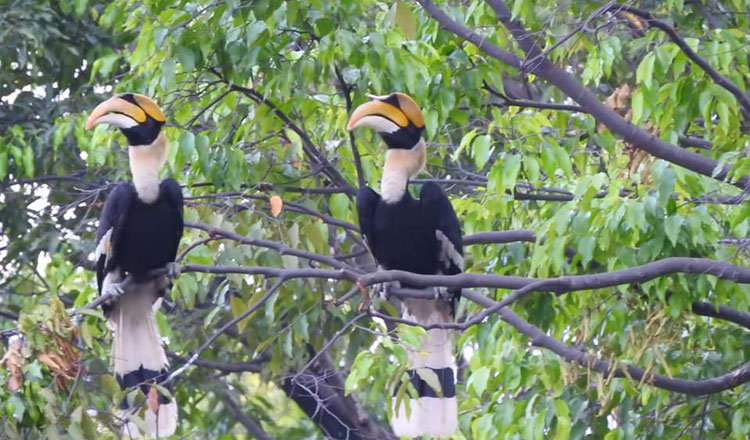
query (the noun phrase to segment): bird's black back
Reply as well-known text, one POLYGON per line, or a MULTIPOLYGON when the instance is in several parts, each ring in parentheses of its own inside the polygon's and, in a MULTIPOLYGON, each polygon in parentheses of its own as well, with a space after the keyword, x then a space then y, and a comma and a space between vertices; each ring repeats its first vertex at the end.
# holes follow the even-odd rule
POLYGON ((110 194, 100 218, 97 236, 98 245, 109 232, 111 247, 109 252, 97 256, 97 275, 100 293, 102 288, 103 280, 107 273, 117 270, 122 274, 128 273, 134 277, 136 281, 144 281, 151 270, 161 268, 175 259, 183 229, 183 199, 180 187, 172 178, 161 181, 159 197, 153 204, 146 204, 139 199, 133 184, 120 182, 110 194))

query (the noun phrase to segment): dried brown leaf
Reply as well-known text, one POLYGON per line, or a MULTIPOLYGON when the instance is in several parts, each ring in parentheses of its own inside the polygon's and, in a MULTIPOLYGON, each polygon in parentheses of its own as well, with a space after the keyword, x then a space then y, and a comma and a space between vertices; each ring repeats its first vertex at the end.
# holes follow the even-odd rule
POLYGON ((276 217, 281 213, 283 206, 283 201, 280 196, 275 195, 270 197, 270 207, 271 207, 270 211, 273 216, 276 217))
POLYGON ((159 393, 157 387, 151 386, 149 390, 148 399, 148 404, 149 410, 156 414, 159 408, 159 393))
POLYGON ((12 393, 17 391, 23 386, 23 372, 22 374, 23 360, 22 350, 23 340, 20 338, 15 338, 10 342, 8 350, 0 361, 0 365, 6 365, 9 372, 8 388, 12 393))

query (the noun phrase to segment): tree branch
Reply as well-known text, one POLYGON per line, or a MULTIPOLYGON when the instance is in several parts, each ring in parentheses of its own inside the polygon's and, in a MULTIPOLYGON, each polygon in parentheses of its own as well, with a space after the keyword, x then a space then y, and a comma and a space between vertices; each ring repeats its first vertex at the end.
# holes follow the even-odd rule
POLYGON ((256 310, 262 306, 278 289, 284 282, 287 279, 281 276, 267 291, 258 301, 242 313, 226 323, 210 336, 187 361, 183 365, 172 372, 160 385, 165 385, 171 382, 179 376, 198 360, 201 354, 222 334, 232 327, 252 314, 256 310))
POLYGON ((661 30, 684 52, 687 57, 698 65, 716 83, 727 90, 735 96, 742 108, 746 113, 750 113, 750 100, 738 86, 733 83, 715 69, 704 59, 697 54, 677 32, 672 26, 661 20, 654 18, 650 11, 627 5, 618 4, 610 6, 610 8, 629 12, 641 18, 648 24, 661 30))
POLYGON ((330 257, 303 250, 292 248, 282 243, 267 240, 251 238, 226 230, 199 223, 185 222, 185 226, 190 228, 199 229, 208 232, 210 236, 220 236, 243 244, 268 248, 276 251, 281 255, 290 255, 322 263, 338 269, 358 270, 348 264, 330 257))
MULTIPOLYGON (((366 182, 363 169, 362 167, 360 154, 356 144, 355 136, 353 131, 349 131, 349 139, 357 175, 359 186, 361 188, 366 186, 366 182)), ((345 99, 347 114, 351 114, 353 105, 351 98, 351 87, 346 83, 338 66, 334 67, 335 72, 340 84, 342 94, 345 99)))
POLYGON ((543 279, 544 285, 535 290, 560 294, 570 292, 605 288, 624 284, 641 283, 663 276, 675 274, 713 275, 719 278, 742 284, 750 284, 750 268, 741 267, 726 262, 700 258, 682 257, 674 257, 659 260, 639 266, 603 273, 579 275, 571 275, 545 279, 488 274, 463 273, 455 275, 427 275, 395 270, 380 271, 362 274, 344 270, 318 269, 287 269, 259 266, 248 267, 242 266, 220 266, 186 265, 182 267, 182 272, 195 272, 221 274, 236 273, 274 277, 280 277, 285 279, 310 278, 337 280, 346 280, 363 287, 395 281, 417 286, 430 287, 473 288, 477 287, 511 289, 519 289, 543 279))
MULTIPOLYGON (((237 362, 229 363, 207 360, 199 359, 194 362, 196 366, 218 370, 227 373, 253 372, 257 373, 262 371, 262 367, 261 364, 270 360, 270 357, 264 357, 256 360, 245 362, 237 362)), ((166 351, 168 357, 182 362, 186 362, 190 359, 170 351, 166 351)))
POLYGON ((697 301, 692 303, 692 309, 693 313, 700 315, 724 320, 735 323, 748 329, 750 329, 750 313, 740 311, 733 308, 721 305, 717 306, 706 302, 697 301))
MULTIPOLYGON (((504 2, 500 0, 485 0, 496 12, 497 17, 510 31, 529 59, 538 60, 530 65, 525 65, 511 53, 489 43, 465 26, 456 22, 434 5, 431 0, 417 0, 429 14, 447 30, 476 45, 487 54, 510 66, 536 75, 550 82, 576 101, 585 111, 591 114, 613 132, 639 148, 655 156, 703 175, 725 182, 729 176, 729 168, 720 166, 716 161, 673 145, 634 125, 606 106, 577 80, 545 58, 538 56, 542 53, 529 35, 515 20, 511 20, 511 14, 504 2)), ((730 183, 744 191, 750 186, 750 177, 743 176, 730 183)))
MULTIPOLYGON (((548 349, 567 360, 595 370, 604 375, 630 379, 634 381, 641 381, 662 389, 690 395, 702 395, 716 393, 733 388, 750 381, 750 362, 730 372, 717 377, 703 380, 693 380, 677 379, 662 375, 648 372, 641 368, 624 365, 618 365, 601 360, 578 349, 565 344, 551 337, 536 327, 524 320, 507 307, 497 311, 501 318, 521 333, 531 338, 532 345, 548 349)), ((464 297, 485 307, 492 307, 498 303, 474 292, 464 292, 464 297)))
POLYGON ((252 88, 247 88, 232 84, 228 84, 231 90, 240 92, 254 101, 266 105, 282 122, 299 136, 303 143, 303 149, 308 156, 316 163, 322 165, 325 173, 342 188, 346 188, 346 193, 350 195, 355 195, 356 191, 332 164, 327 159, 314 144, 306 132, 296 124, 280 109, 272 102, 252 88))
POLYGON ((230 395, 224 394, 222 400, 222 402, 229 412, 231 412, 235 419, 243 425, 249 434, 258 440, 274 440, 270 435, 263 430, 259 423, 243 411, 230 395))

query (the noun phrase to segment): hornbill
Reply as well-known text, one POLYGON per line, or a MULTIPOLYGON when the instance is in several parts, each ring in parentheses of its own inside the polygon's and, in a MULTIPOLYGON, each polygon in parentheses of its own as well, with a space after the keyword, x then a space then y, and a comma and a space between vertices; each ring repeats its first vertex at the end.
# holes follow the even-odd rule
MULTIPOLYGON (((387 146, 380 195, 368 187, 361 188, 356 196, 360 227, 372 254, 380 267, 387 270, 401 270, 423 274, 457 274, 463 270, 463 253, 461 228, 455 212, 447 196, 437 184, 429 182, 422 186, 419 200, 413 199, 407 188, 408 182, 422 170, 426 161, 426 145, 422 135, 425 124, 421 111, 413 99, 402 93, 393 93, 386 96, 371 96, 371 100, 355 109, 348 123, 348 131, 360 127, 368 127, 378 131, 387 146)), ((457 405, 455 395, 455 359, 453 354, 450 330, 437 328, 428 330, 419 347, 409 352, 409 376, 418 393, 419 399, 411 399, 409 417, 403 402, 397 409, 395 399, 391 424, 397 435, 411 437, 423 435, 448 436, 454 433, 457 423, 457 405), (433 389, 425 379, 426 375, 437 376, 441 390, 433 389)), ((460 290, 437 288, 434 300, 422 299, 404 299, 403 317, 423 324, 451 323, 454 319, 456 304, 460 297, 460 290)))
MULTIPOLYGON (((176 272, 175 258, 183 230, 183 198, 180 186, 174 179, 160 180, 158 173, 166 161, 168 141, 161 129, 166 119, 156 103, 144 95, 125 93, 113 97, 97 106, 90 115, 85 126, 87 130, 99 124, 109 124, 120 129, 129 144, 129 160, 133 183, 120 182, 109 194, 99 221, 95 254, 99 294, 111 297, 103 305, 103 311, 114 334, 114 369, 116 378, 122 390, 137 386, 150 398, 145 414, 147 436, 169 436, 176 430, 178 416, 176 403, 152 388, 151 384, 163 382, 168 375, 168 362, 155 319, 162 298, 171 286, 169 280, 176 272), (149 274, 160 268, 167 268, 168 275, 154 277, 149 274), (148 393, 157 393, 158 398, 154 400, 148 393)), ((119 407, 125 415, 135 413, 138 409, 126 397, 119 407)), ((124 428, 125 434, 136 437, 141 435, 136 425, 130 421, 124 428)))

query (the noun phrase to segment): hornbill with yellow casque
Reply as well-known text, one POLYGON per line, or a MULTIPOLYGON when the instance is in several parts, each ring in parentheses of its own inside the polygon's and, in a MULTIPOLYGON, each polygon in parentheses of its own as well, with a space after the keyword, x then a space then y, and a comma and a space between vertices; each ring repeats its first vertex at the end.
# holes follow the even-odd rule
MULTIPOLYGON (((176 254, 183 231, 183 198, 180 186, 174 179, 159 180, 159 171, 166 162, 168 143, 161 129, 166 119, 156 103, 144 95, 125 93, 113 97, 97 106, 89 116, 85 128, 90 129, 99 124, 108 124, 119 128, 126 138, 129 146, 129 160, 133 183, 118 183, 108 197, 99 222, 95 254, 99 294, 111 297, 103 306, 104 313, 114 334, 113 352, 115 376, 121 388, 139 387, 146 395, 159 392, 150 384, 163 382, 168 375, 168 362, 155 319, 155 313, 170 285, 169 278, 174 276, 176 254), (167 268, 168 276, 153 277, 148 274, 159 268, 167 268)), ((176 402, 159 393, 155 400, 152 394, 144 418, 148 436, 165 436, 173 434, 178 422, 176 402)), ((128 415, 137 411, 136 403, 125 398, 121 404, 123 414, 128 415)), ((129 421, 124 428, 125 434, 135 438, 141 435, 135 423, 129 421)))
MULTIPOLYGON (((373 96, 370 101, 358 107, 351 116, 347 128, 368 127, 378 131, 387 146, 380 195, 368 187, 360 188, 357 198, 360 228, 372 253, 380 267, 387 270, 401 270, 423 274, 459 274, 463 268, 463 256, 461 228, 454 209, 443 190, 436 183, 426 183, 422 186, 419 199, 413 199, 407 188, 408 182, 422 170, 426 161, 426 145, 422 135, 425 125, 423 116, 417 104, 407 94, 393 93, 386 96, 373 96)), ((455 395, 455 360, 452 350, 451 331, 437 328, 428 330, 419 347, 409 352, 409 375, 419 397, 410 401, 409 417, 403 402, 397 407, 395 398, 391 425, 398 436, 416 437, 421 435, 448 436, 454 433, 457 423, 457 405, 455 395), (441 389, 433 389, 428 383, 437 380, 441 389)), ((435 299, 403 299, 403 317, 424 324, 453 323, 456 303, 460 297, 460 290, 437 288, 435 299)))

